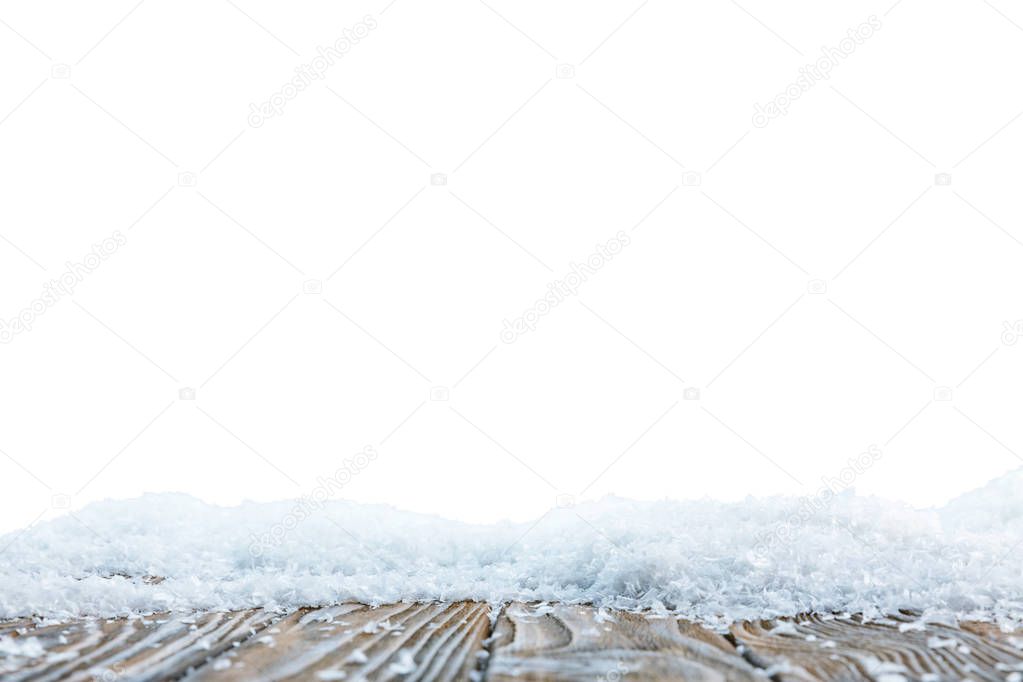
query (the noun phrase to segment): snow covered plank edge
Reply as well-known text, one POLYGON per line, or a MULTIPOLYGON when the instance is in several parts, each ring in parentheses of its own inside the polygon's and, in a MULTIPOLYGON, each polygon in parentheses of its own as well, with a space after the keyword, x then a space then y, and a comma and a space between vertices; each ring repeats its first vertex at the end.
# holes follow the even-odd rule
POLYGON ((611 611, 578 605, 512 603, 502 612, 495 627, 486 679, 495 682, 521 682, 539 680, 597 680, 611 682, 622 680, 706 680, 765 681, 753 666, 741 657, 725 638, 695 624, 672 617, 611 611))
POLYGON ((823 615, 811 614, 789 619, 737 623, 730 628, 732 636, 747 659, 762 668, 780 682, 815 680, 1003 680, 1023 679, 1023 632, 1018 638, 999 631, 997 626, 981 623, 950 624, 924 621, 917 614, 898 614, 879 619, 866 619, 858 615, 823 615))
POLYGON ((296 611, 251 639, 192 672, 185 680, 222 682, 249 680, 356 680, 449 681, 479 678, 483 661, 483 641, 488 635, 490 606, 475 602, 450 603, 400 603, 373 608, 357 604, 296 611))

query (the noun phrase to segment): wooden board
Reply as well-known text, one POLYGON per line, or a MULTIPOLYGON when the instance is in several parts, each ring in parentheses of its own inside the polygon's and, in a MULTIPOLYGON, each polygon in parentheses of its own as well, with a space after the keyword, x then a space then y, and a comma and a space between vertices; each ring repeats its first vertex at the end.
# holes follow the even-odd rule
POLYGON ((142 618, 101 620, 89 619, 62 624, 46 625, 22 620, 17 628, 3 633, 21 643, 36 639, 46 654, 36 657, 0 657, 0 676, 6 682, 25 680, 95 680, 100 679, 163 680, 178 677, 228 648, 260 631, 272 620, 272 616, 260 610, 233 612, 217 612, 184 616, 155 615, 142 618))
POLYGON ((355 604, 295 612, 237 648, 224 654, 189 676, 188 680, 218 681, 269 680, 402 680, 408 682, 423 680, 467 680, 482 662, 483 641, 488 635, 490 606, 481 603, 458 602, 454 603, 413 603, 384 606, 375 609, 355 604))
POLYGON ((584 606, 552 605, 528 605, 513 602, 504 610, 497 622, 486 679, 498 682, 545 680, 557 681, 682 680, 763 680, 724 637, 696 625, 670 617, 659 617, 617 612, 611 613, 584 606))
POLYGON ((982 624, 965 624, 960 627, 930 623, 923 624, 913 615, 900 614, 882 620, 866 621, 858 616, 842 617, 811 615, 790 619, 738 623, 730 630, 748 658, 781 681, 810 680, 876 680, 887 679, 980 680, 1005 680, 1013 671, 1023 671, 1023 652, 1009 641, 1008 635, 1003 639, 997 638, 982 624))
POLYGON ((960 623, 960 628, 983 638, 1008 644, 1014 650, 1019 651, 1023 651, 1023 631, 1014 631, 1011 629, 1005 629, 994 623, 986 622, 967 622, 960 623))
POLYGON ((0 680, 86 680, 119 681, 183 679, 194 681, 281 680, 409 681, 458 680, 507 682, 595 680, 599 682, 687 680, 802 682, 806 680, 1004 680, 1023 679, 1023 632, 1008 632, 991 623, 965 622, 955 626, 920 622, 918 614, 904 613, 869 622, 858 616, 811 616, 735 624, 726 637, 673 617, 605 611, 583 606, 512 603, 502 610, 492 630, 489 605, 471 602, 393 604, 375 608, 358 604, 303 609, 281 616, 259 610, 174 616, 164 614, 128 619, 83 619, 56 625, 29 619, 0 622, 0 680))

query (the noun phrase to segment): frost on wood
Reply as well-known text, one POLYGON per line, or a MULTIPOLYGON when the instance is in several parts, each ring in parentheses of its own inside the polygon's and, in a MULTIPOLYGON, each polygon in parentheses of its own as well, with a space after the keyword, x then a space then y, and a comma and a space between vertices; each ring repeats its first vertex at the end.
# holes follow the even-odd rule
POLYGON ((296 523, 287 520, 295 505, 289 502, 216 507, 182 495, 150 495, 134 500, 105 502, 0 538, 0 596, 0 617, 110 615, 171 610, 314 606, 353 600, 373 604, 407 600, 555 601, 592 603, 600 607, 667 611, 708 623, 816 612, 863 612, 869 615, 906 608, 1019 621, 1023 615, 1023 471, 1019 469, 939 509, 920 510, 847 492, 809 508, 804 498, 748 499, 740 503, 701 501, 638 502, 614 498, 551 511, 537 523, 473 525, 377 506, 335 500, 296 523))

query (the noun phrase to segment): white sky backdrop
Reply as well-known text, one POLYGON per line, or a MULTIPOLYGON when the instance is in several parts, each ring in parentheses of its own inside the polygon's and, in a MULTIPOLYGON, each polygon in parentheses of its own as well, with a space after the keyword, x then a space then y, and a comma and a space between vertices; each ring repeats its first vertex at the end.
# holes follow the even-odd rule
POLYGON ((872 444, 883 454, 854 481, 857 491, 935 505, 1021 464, 1023 392, 1023 299, 1023 119, 1023 10, 1004 0, 740 3, 451 1, 311 2, 0 2, 0 319, 15 319, 72 262, 119 229, 127 242, 0 349, 0 531, 17 528, 97 499, 181 490, 218 504, 299 496, 367 445, 380 455, 348 484, 341 496, 474 521, 535 518, 563 495, 738 499, 748 494, 811 493, 872 444), (502 327, 621 230, 631 243, 513 344, 500 341, 502 327), (315 56, 369 14, 376 27, 312 85, 257 128, 249 125, 250 104, 266 101, 315 56), (766 104, 873 14, 881 27, 765 127, 753 126, 754 104, 766 104), (322 280, 322 293, 303 293, 308 280, 322 280))

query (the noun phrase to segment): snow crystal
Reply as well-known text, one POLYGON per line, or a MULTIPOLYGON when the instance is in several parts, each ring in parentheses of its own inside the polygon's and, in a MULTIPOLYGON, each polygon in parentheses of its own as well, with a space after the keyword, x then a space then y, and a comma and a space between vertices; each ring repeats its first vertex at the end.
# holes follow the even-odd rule
POLYGON ((33 637, 25 638, 19 638, 4 636, 0 638, 0 654, 13 657, 37 658, 44 655, 45 651, 42 645, 38 639, 33 637))
POLYGON ((769 631, 771 635, 801 635, 793 623, 787 621, 778 623, 769 631))
POLYGON ((397 652, 397 660, 389 665, 390 672, 400 675, 409 674, 416 671, 417 667, 412 652, 406 649, 402 649, 397 652))
POLYGON ((368 603, 473 599, 497 604, 511 600, 594 604, 598 607, 655 611, 717 625, 740 619, 770 618, 804 613, 859 613, 878 621, 905 608, 922 611, 919 624, 972 616, 1014 624, 1023 620, 1023 578, 1018 559, 1023 547, 1023 468, 937 509, 915 510, 897 503, 845 493, 818 499, 776 497, 728 503, 707 500, 642 502, 613 498, 552 510, 535 523, 468 524, 376 505, 333 500, 297 516, 294 501, 215 507, 185 495, 149 495, 133 500, 103 502, 0 538, 0 618, 101 616, 262 606, 279 609, 357 601, 368 603))
POLYGON ((954 647, 959 643, 955 638, 943 638, 936 636, 932 636, 927 638, 927 646, 933 649, 954 647))

